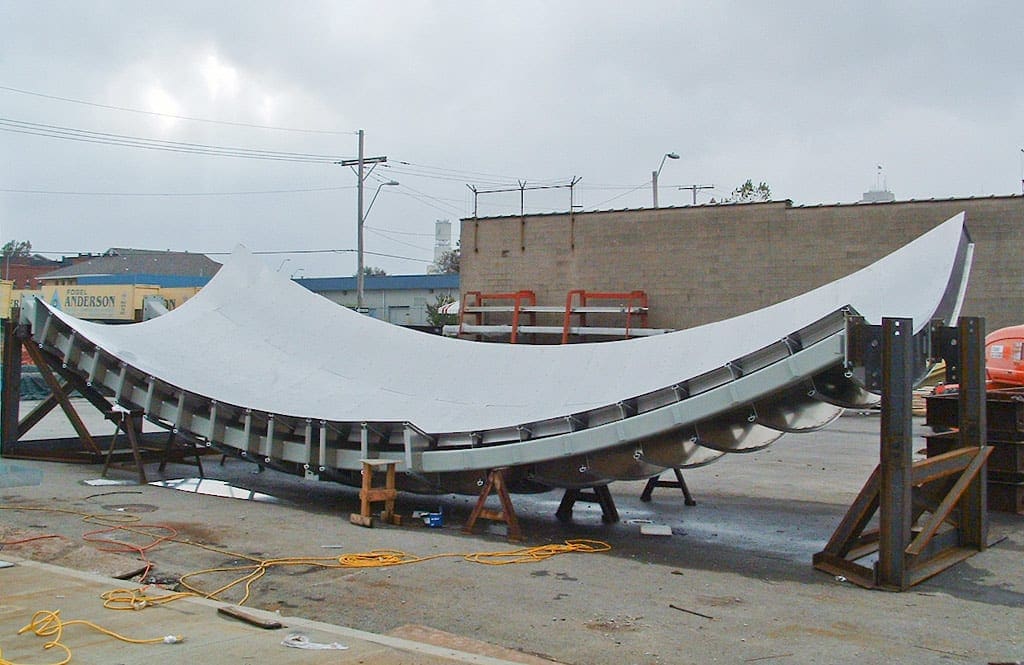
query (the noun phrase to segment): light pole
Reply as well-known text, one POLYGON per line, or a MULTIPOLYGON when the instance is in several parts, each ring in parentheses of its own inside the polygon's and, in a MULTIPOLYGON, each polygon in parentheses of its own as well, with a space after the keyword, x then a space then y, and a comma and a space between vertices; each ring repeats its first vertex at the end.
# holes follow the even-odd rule
POLYGON ((362 201, 360 196, 360 212, 357 231, 357 311, 362 313, 364 308, 364 224, 367 216, 383 186, 398 186, 400 183, 394 180, 379 183, 375 193, 365 211, 363 211, 361 205, 362 201))
POLYGON ((658 199, 658 179, 666 159, 672 159, 674 160, 679 159, 679 155, 674 152, 664 154, 658 169, 652 172, 653 208, 659 208, 658 199))

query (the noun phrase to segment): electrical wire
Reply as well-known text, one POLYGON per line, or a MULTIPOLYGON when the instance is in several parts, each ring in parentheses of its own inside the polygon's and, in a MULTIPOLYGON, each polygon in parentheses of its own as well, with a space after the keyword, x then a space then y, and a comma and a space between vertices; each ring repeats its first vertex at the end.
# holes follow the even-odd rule
POLYGON ((430 252, 432 248, 420 246, 391 237, 387 232, 379 230, 375 228, 364 226, 364 229, 391 242, 412 248, 430 252))
POLYGON ((354 186, 337 186, 329 187, 239 191, 229 192, 125 192, 71 191, 28 189, 14 189, 0 188, 0 192, 6 193, 74 196, 121 197, 218 197, 256 195, 266 195, 350 190, 358 188, 354 186))
MULTIPOLYGON (((148 585, 133 589, 116 589, 101 593, 104 609, 139 611, 190 597, 223 600, 222 596, 239 586, 243 593, 235 605, 242 606, 251 599, 253 586, 273 568, 292 566, 315 567, 325 569, 359 569, 391 567, 425 562, 445 558, 460 558, 467 562, 485 565, 508 565, 534 563, 569 553, 601 553, 611 550, 609 543, 588 539, 571 539, 559 544, 548 544, 511 550, 462 553, 440 553, 421 557, 397 550, 378 550, 327 557, 292 557, 262 558, 180 538, 176 530, 167 525, 141 524, 137 515, 102 515, 52 507, 0 505, 0 510, 45 512, 77 516, 84 522, 105 525, 104 529, 88 532, 82 536, 88 542, 103 544, 102 551, 131 552, 141 555, 147 564, 144 580, 153 566, 146 555, 149 550, 166 543, 186 545, 250 563, 194 571, 180 576, 179 585, 187 591, 150 593, 148 585), (235 575, 233 579, 212 590, 204 590, 195 579, 223 573, 235 575), (107 535, 119 532, 147 537, 151 542, 141 546, 122 538, 112 538, 107 535)), ((123 642, 138 645, 180 643, 185 637, 178 635, 141 639, 126 636, 85 619, 63 620, 59 610, 40 610, 34 613, 29 623, 18 631, 19 635, 30 631, 38 636, 52 638, 43 649, 60 648, 66 657, 52 665, 66 665, 72 660, 72 650, 62 641, 64 629, 79 624, 123 642)), ((4 658, 0 649, 0 665, 19 665, 4 658)))
POLYGON ((191 154, 304 163, 332 164, 342 160, 339 156, 310 153, 275 151, 235 147, 230 147, 138 137, 23 121, 9 118, 0 117, 0 131, 40 136, 51 138, 98 144, 191 154))
POLYGON ((382 229, 378 227, 374 227, 364 224, 364 228, 369 229, 374 229, 392 234, 399 235, 427 237, 433 238, 436 234, 430 233, 406 232, 389 229, 382 229))
POLYGON ((650 183, 644 183, 620 194, 590 206, 588 206, 584 209, 591 210, 595 210, 611 202, 626 196, 647 186, 650 183))
POLYGON ((398 190, 397 193, 414 199, 427 206, 448 214, 452 214, 452 210, 456 216, 463 214, 457 207, 447 202, 443 199, 422 192, 404 183, 398 190), (431 202, 437 202, 437 205, 431 202))
POLYGON ((172 594, 173 598, 146 595, 147 586, 136 590, 117 589, 102 594, 105 608, 123 610, 140 610, 192 595, 201 596, 208 599, 217 599, 240 584, 245 592, 236 605, 243 605, 251 598, 252 586, 272 568, 288 566, 311 566, 328 569, 392 567, 446 558, 460 558, 468 562, 486 565, 504 565, 532 563, 571 553, 600 553, 610 551, 611 547, 607 542, 589 539, 569 539, 564 542, 510 550, 463 553, 454 552, 433 554, 421 557, 397 550, 378 550, 327 557, 310 557, 306 556, 263 558, 181 538, 171 526, 140 524, 138 515, 110 516, 50 507, 1 505, 0 510, 49 512, 77 516, 86 523, 107 524, 108 528, 82 535, 89 542, 102 542, 107 544, 103 551, 145 552, 166 542, 191 546, 224 556, 249 562, 235 566, 225 566, 189 572, 179 577, 179 585, 189 591, 172 594), (234 579, 212 590, 205 590, 193 579, 220 573, 235 573, 234 579), (152 538, 152 542, 141 548, 125 540, 95 537, 100 533, 111 533, 119 531, 152 538), (151 532, 154 527, 166 532, 157 537, 151 532))
POLYGON ((121 106, 104 104, 71 98, 47 94, 6 86, 0 85, 0 90, 42 98, 119 111, 205 123, 289 132, 317 134, 342 135, 357 135, 359 132, 314 129, 294 128, 210 119, 151 111, 121 106))
MULTIPOLYGON (((71 649, 62 642, 63 632, 66 627, 76 625, 81 625, 123 642, 140 645, 147 644, 172 644, 182 642, 184 638, 179 635, 169 635, 162 637, 140 639, 128 637, 87 620, 79 619, 65 620, 60 617, 60 610, 40 610, 35 613, 29 623, 18 631, 18 636, 31 630, 36 636, 53 638, 42 647, 47 650, 56 647, 60 648, 65 654, 65 658, 54 665, 65 665, 71 661, 72 657, 71 649)), ((0 665, 17 665, 3 658, 0 651, 0 665)))
POLYGON ((489 178, 497 179, 503 181, 513 181, 517 180, 514 176, 497 174, 468 170, 460 170, 437 166, 416 163, 403 160, 393 160, 392 164, 406 165, 404 166, 416 167, 420 169, 467 176, 489 178))
POLYGON ((7 546, 13 546, 44 539, 61 538, 60 534, 51 534, 47 535, 43 535, 10 541, 0 541, 0 548, 7 546))
POLYGON ((555 185, 565 182, 568 178, 538 179, 527 179, 506 175, 500 175, 468 170, 461 170, 442 167, 418 164, 403 160, 390 160, 386 166, 391 170, 424 177, 433 177, 439 179, 455 180, 462 182, 470 180, 480 184, 518 186, 518 182, 528 182, 532 185, 555 185), (410 167, 405 169, 401 167, 410 167))

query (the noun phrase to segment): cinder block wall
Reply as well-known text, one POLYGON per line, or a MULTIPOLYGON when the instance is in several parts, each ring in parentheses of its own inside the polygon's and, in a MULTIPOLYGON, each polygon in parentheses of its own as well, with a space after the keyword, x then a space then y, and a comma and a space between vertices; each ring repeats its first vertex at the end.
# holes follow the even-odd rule
POLYGON ((793 207, 788 201, 751 204, 701 206, 584 213, 462 219, 461 226, 461 291, 505 292, 526 289, 536 292, 539 304, 562 305, 568 290, 618 291, 645 290, 650 298, 650 327, 685 328, 733 316, 791 297, 862 268, 962 210, 967 212, 967 227, 977 246, 964 315, 985 316, 988 330, 1024 322, 1024 196, 793 207))

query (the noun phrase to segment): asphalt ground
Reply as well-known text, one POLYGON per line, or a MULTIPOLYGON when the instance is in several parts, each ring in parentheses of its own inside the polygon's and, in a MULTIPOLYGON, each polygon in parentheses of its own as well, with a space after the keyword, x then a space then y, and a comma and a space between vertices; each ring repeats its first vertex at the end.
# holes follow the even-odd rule
MULTIPOLYGON (((149 485, 94 486, 100 466, 5 460, 8 465, 40 473, 39 484, 0 488, 0 541, 46 535, 60 536, 3 547, 0 555, 49 562, 66 568, 112 575, 140 567, 137 553, 108 553, 82 536, 101 527, 82 520, 86 514, 175 529, 175 538, 207 547, 161 541, 146 553, 154 567, 150 576, 170 583, 186 573, 288 557, 339 557, 383 550, 423 558, 438 554, 481 554, 588 539, 605 542, 612 549, 599 553, 568 552, 525 563, 485 565, 457 555, 394 566, 327 568, 304 561, 273 567, 253 583, 245 606, 377 635, 427 640, 446 648, 495 649, 494 657, 569 663, 856 663, 1011 662, 1024 659, 1024 516, 990 512, 991 547, 905 593, 869 591, 813 569, 811 559, 824 545, 878 460, 878 416, 851 414, 815 434, 787 435, 764 451, 734 455, 684 475, 698 505, 686 506, 678 489, 659 488, 649 504, 639 500, 644 482, 615 482, 611 487, 621 520, 605 525, 597 504, 577 503, 571 523, 554 518, 562 492, 512 497, 527 542, 513 545, 504 538, 504 525, 479 526, 472 536, 460 531, 475 502, 475 497, 399 494, 398 511, 407 517, 402 526, 356 527, 347 518, 359 508, 356 489, 284 475, 233 459, 204 458, 207 476, 274 499, 261 501, 202 495, 149 485), (433 529, 409 517, 413 511, 442 511, 445 526, 433 529), (641 536, 644 524, 667 526, 672 536, 641 536)), ((29 436, 53 436, 67 432, 61 415, 53 414, 29 436)), ((236 572, 190 577, 208 591, 231 581, 236 572)), ((196 476, 195 467, 171 464, 163 475, 170 480, 196 476)), ((94 433, 109 435, 113 426, 82 409, 94 433)), ((97 599, 88 619, 103 624, 113 613, 97 599)), ((30 638, 0 635, 5 659, 13 641, 30 638)), ((220 599, 238 603, 243 591, 235 586, 220 599)), ((185 659, 161 653, 161 662, 192 662, 194 651, 185 659)), ((384 662, 418 662, 402 651, 384 662)), ((80 648, 73 662, 112 662, 92 659, 80 648)), ((118 470, 108 476, 130 482, 135 474, 118 470)), ((250 662, 218 659, 215 648, 204 662, 250 662)), ((46 657, 16 662, 47 662, 46 657)), ((156 466, 146 468, 155 481, 156 466)))

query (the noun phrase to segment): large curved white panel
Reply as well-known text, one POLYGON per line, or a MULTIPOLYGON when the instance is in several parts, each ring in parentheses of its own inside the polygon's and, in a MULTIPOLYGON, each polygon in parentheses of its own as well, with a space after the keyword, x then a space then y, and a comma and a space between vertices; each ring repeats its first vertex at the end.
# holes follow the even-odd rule
POLYGON ((956 259, 964 215, 960 214, 880 261, 852 275, 795 298, 736 318, 660 336, 626 341, 558 346, 484 344, 425 335, 357 314, 301 288, 240 248, 203 291, 170 314, 139 324, 114 326, 81 321, 56 310, 54 314, 111 355, 171 384, 232 404, 269 412, 338 421, 408 421, 429 432, 478 431, 552 418, 611 404, 701 375, 757 350, 847 305, 874 323, 885 315, 913 317, 916 325, 926 325, 942 300, 956 259))
POLYGON ((144 323, 116 326, 80 321, 37 301, 24 307, 21 317, 53 367, 84 389, 103 386, 123 405, 144 410, 148 418, 184 435, 283 470, 353 483, 362 457, 388 457, 401 461, 410 487, 433 491, 476 487, 480 470, 509 465, 525 489, 540 483, 576 487, 657 474, 663 467, 705 464, 723 453, 757 450, 787 431, 808 431, 825 425, 841 411, 819 400, 852 407, 871 401, 843 369, 844 311, 859 314, 876 324, 884 316, 912 317, 919 329, 933 319, 953 317, 962 301, 970 255, 961 213, 864 270, 795 298, 728 320, 670 334, 626 341, 555 346, 488 344, 432 336, 377 321, 342 308, 290 282, 241 249, 204 289, 180 308, 144 323))

